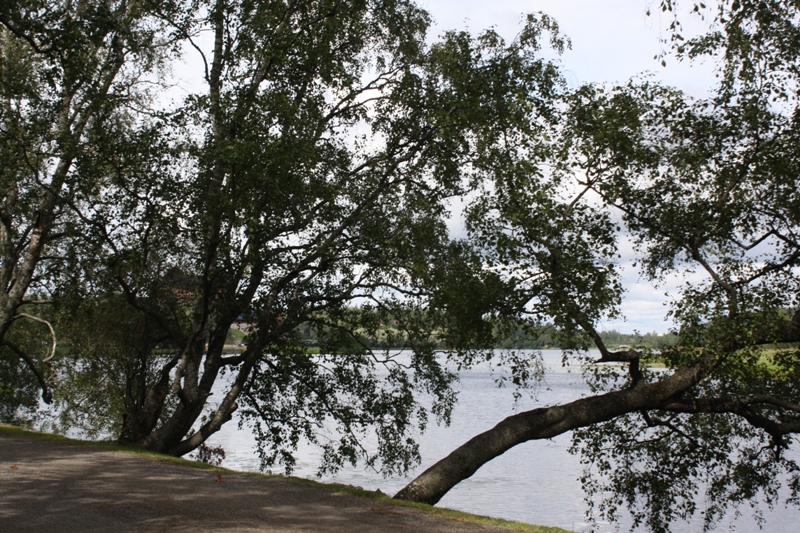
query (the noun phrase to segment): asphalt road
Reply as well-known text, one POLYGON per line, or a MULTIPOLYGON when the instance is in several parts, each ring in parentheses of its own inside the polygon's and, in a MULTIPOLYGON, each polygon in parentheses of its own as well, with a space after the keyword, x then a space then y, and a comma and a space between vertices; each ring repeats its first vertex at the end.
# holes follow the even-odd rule
POLYGON ((118 451, 110 451, 72 443, 35 438, 11 436, 0 432, 0 532, 326 532, 360 533, 373 532, 421 533, 436 532, 450 533, 510 532, 506 527, 478 525, 431 515, 423 511, 357 496, 342 494, 277 478, 245 474, 209 471, 118 451))

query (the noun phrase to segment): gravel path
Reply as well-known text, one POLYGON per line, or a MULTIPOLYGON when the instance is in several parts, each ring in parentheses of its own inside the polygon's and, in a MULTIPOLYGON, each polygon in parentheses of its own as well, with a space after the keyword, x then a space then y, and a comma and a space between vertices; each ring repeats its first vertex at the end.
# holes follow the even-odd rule
POLYGON ((340 532, 351 533, 374 532, 420 533, 435 532, 510 532, 506 527, 477 525, 431 515, 420 510, 355 496, 341 494, 280 479, 254 475, 212 472, 119 451, 109 451, 73 443, 6 435, 0 431, 0 532, 174 532, 190 531, 239 532, 340 532))

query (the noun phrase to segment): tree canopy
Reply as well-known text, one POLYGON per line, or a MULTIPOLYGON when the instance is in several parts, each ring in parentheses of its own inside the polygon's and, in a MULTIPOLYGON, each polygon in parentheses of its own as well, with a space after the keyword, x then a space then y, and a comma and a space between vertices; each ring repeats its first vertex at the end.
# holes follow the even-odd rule
POLYGON ((146 78, 158 70, 177 49, 162 21, 148 7, 136 2, 83 3, 34 1, 5 3, 0 9, 0 154, 2 165, 0 183, 4 198, 0 216, 0 348, 4 356, 17 357, 37 379, 45 402, 52 398, 48 366, 55 353, 28 354, 15 342, 13 328, 27 328, 22 322, 39 322, 48 325, 55 345, 54 329, 41 313, 21 311, 53 287, 46 280, 46 271, 61 269, 60 257, 49 252, 71 231, 69 206, 94 186, 97 178, 86 166, 105 145, 96 141, 113 135, 135 119, 130 111, 148 98, 146 78))
MULTIPOLYGON (((538 409, 512 416, 468 442, 415 479, 396 497, 432 503, 486 462, 519 443, 575 430, 573 451, 581 454, 585 470, 583 481, 590 507, 611 520, 626 506, 635 521, 653 531, 667 531, 671 522, 701 512, 707 527, 713 527, 728 509, 759 500, 771 505, 799 503, 800 469, 788 450, 800 430, 798 264, 797 107, 798 9, 793 2, 721 2, 715 11, 698 3, 694 10, 714 20, 710 33, 689 40, 682 36, 677 18, 671 29, 679 58, 714 57, 718 62, 720 84, 708 99, 696 99, 643 78, 621 86, 596 85, 577 88, 567 96, 557 139, 553 172, 511 185, 486 198, 472 214, 471 237, 482 244, 485 261, 507 281, 518 317, 550 318, 580 346, 583 337, 601 356, 586 372, 596 394, 568 404, 538 409), (634 242, 644 277, 657 286, 676 275, 686 280, 669 306, 678 342, 655 353, 639 349, 612 352, 597 332, 599 317, 616 312, 619 295, 618 271, 614 261, 623 238, 634 242), (656 357, 667 371, 649 369, 641 364, 656 357), (778 488, 785 482, 789 501, 779 503, 778 488), (625 364, 626 373, 601 363, 625 364)), ((675 7, 671 1, 663 3, 665 12, 675 7)))
MULTIPOLYGON (((429 416, 447 419, 454 397, 449 387, 454 376, 434 353, 443 325, 424 310, 447 280, 473 265, 468 249, 448 241, 448 203, 486 180, 503 177, 502 163, 539 144, 539 132, 555 117, 554 97, 562 88, 555 66, 537 55, 543 37, 562 47, 552 19, 531 16, 517 39, 507 44, 492 30, 475 37, 454 31, 427 45, 428 15, 409 1, 250 2, 230 0, 167 2, 114 2, 11 2, 0 10, 5 50, 29 61, 25 68, 6 60, 4 72, 35 72, 42 84, 26 86, 11 76, 4 77, 4 98, 11 103, 4 121, 5 157, 18 166, 4 165, 9 191, 24 188, 37 203, 5 218, 5 329, 20 323, 24 297, 48 312, 47 322, 57 330, 61 351, 55 359, 46 354, 25 354, 47 389, 55 380, 62 424, 115 433, 125 442, 178 456, 196 450, 237 412, 256 431, 264 464, 293 465, 292 452, 301 438, 317 442, 321 425, 335 426, 340 438, 323 443, 326 469, 361 459, 385 471, 404 471, 419 458, 410 430, 426 424, 429 416), (408 361, 367 349, 357 331, 374 331, 389 322, 413 355, 408 361), (12 119, 26 122, 20 131, 39 134, 40 169, 24 159, 34 141, 18 140, 11 129, 12 119), (233 322, 247 324, 246 349, 240 354, 225 353, 225 343, 233 322), (316 328, 323 353, 310 356, 295 331, 300 326, 316 328), (180 58, 191 56, 194 72, 181 74, 180 58), (32 114, 39 100, 48 104, 46 117, 32 114), (173 86, 188 83, 181 75, 195 81, 178 96, 173 86), (363 448, 368 433, 377 439, 377 449, 363 448)), ((462 346, 482 336, 464 329, 462 346)))

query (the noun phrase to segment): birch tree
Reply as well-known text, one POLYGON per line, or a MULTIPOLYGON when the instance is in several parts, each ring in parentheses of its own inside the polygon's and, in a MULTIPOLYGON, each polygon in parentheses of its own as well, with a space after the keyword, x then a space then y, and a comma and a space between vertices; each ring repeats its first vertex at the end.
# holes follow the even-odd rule
POLYGON ((469 263, 469 255, 448 240, 448 201, 464 194, 485 178, 506 173, 496 162, 518 150, 533 154, 543 127, 555 118, 554 97, 562 87, 555 66, 537 55, 543 39, 562 46, 552 19, 531 16, 517 40, 507 43, 491 31, 476 37, 456 31, 426 45, 428 14, 409 1, 254 2, 219 0, 186 4, 183 18, 164 15, 163 20, 183 41, 202 82, 147 135, 118 136, 103 186, 72 203, 83 230, 73 268, 66 269, 57 286, 103 301, 123 301, 141 324, 150 323, 162 346, 146 378, 145 394, 130 404, 119 425, 120 441, 179 456, 200 447, 236 415, 257 434, 263 466, 292 468, 294 449, 302 438, 323 447, 325 469, 361 460, 385 472, 405 471, 419 459, 410 431, 434 418, 447 419, 455 397, 449 387, 454 377, 436 350, 440 327, 425 310, 446 267, 469 263), (410 351, 408 358, 368 349, 362 338, 387 325, 410 351), (226 353, 225 340, 234 321, 247 323, 246 349, 240 354, 226 353), (301 324, 316 328, 322 353, 310 355, 294 333, 301 324), (149 146, 163 146, 144 158, 149 146), (509 134, 525 143, 508 143, 509 134), (433 399, 422 404, 420 392, 433 399))
POLYGON ((65 207, 75 191, 91 187, 95 177, 80 168, 80 160, 106 138, 106 131, 126 121, 127 107, 143 103, 144 83, 156 81, 158 64, 172 51, 169 35, 149 10, 147 2, 81 2, 63 1, 31 2, 4 2, 0 10, 0 172, 3 203, 0 212, 0 342, 3 354, 18 357, 37 378, 46 402, 52 398, 47 366, 54 356, 56 338, 51 325, 29 307, 22 313, 22 306, 33 300, 40 301, 51 287, 42 281, 44 272, 59 261, 49 250, 66 234, 65 207), (42 354, 27 354, 7 334, 18 321, 34 321, 49 326, 51 348, 42 354))

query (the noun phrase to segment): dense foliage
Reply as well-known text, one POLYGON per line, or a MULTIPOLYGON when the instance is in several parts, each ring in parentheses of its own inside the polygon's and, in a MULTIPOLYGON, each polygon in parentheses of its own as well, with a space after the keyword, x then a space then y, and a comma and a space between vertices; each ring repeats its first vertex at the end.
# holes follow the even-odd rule
POLYGON ((4 3, 0 9, 0 189, 3 193, 0 221, 0 343, 5 365, 12 361, 12 375, 20 371, 36 378, 44 401, 51 402, 55 335, 47 295, 55 289, 52 279, 67 267, 64 241, 84 231, 74 210, 75 202, 98 186, 98 182, 107 179, 91 163, 104 156, 117 134, 128 130, 137 122, 137 110, 148 103, 150 79, 178 49, 159 15, 175 7, 165 4, 158 14, 146 6, 127 2, 82 3, 33 1, 4 3), (50 329, 46 349, 17 345, 14 339, 38 323, 50 329))
POLYGON ((800 340, 797 264, 800 259, 798 185, 797 67, 799 11, 793 2, 724 2, 714 9, 698 5, 696 10, 715 22, 710 33, 686 40, 675 23, 673 37, 679 57, 700 58, 708 55, 718 60, 720 85, 708 100, 693 100, 674 91, 643 82, 601 93, 594 91, 579 94, 572 124, 591 135, 575 137, 585 185, 620 211, 638 246, 646 273, 655 283, 678 271, 700 271, 703 280, 685 284, 670 313, 680 327, 679 347, 663 352, 671 368, 691 365, 701 352, 714 358, 714 365, 698 384, 675 399, 671 409, 627 415, 575 434, 587 468, 604 474, 605 482, 587 476, 584 485, 611 517, 623 503, 653 530, 662 530, 670 520, 702 510, 707 524, 712 527, 727 509, 759 498, 771 506, 779 504, 778 486, 787 481, 789 501, 798 502, 798 466, 788 453, 800 424, 797 344, 766 351, 759 347, 767 343, 800 340), (697 508, 698 494, 705 492, 706 508, 697 508), (612 116, 616 126, 608 128, 612 116))
POLYGON ((543 130, 556 117, 554 97, 562 88, 555 66, 537 55, 543 37, 560 47, 556 26, 548 17, 530 17, 520 35, 508 44, 491 30, 479 36, 453 32, 427 44, 428 15, 411 2, 396 0, 250 2, 233 0, 170 2, 10 2, 0 8, 4 47, 4 159, 4 182, 8 188, 3 238, 3 338, 21 322, 20 307, 31 288, 45 292, 62 351, 53 361, 34 353, 28 359, 61 385, 55 396, 63 426, 117 434, 122 441, 180 456, 198 448, 236 413, 256 433, 264 464, 292 467, 294 449, 302 438, 324 447, 326 469, 361 459, 387 472, 407 470, 419 458, 410 432, 433 416, 447 419, 455 397, 449 387, 454 376, 434 353, 438 342, 458 349, 491 344, 491 327, 457 328, 452 316, 426 311, 431 301, 445 301, 465 272, 479 280, 478 256, 447 237, 448 204, 486 181, 504 177, 503 163, 534 155, 543 130), (410 348, 409 358, 371 351, 361 340, 383 329, 385 345, 410 348), (239 355, 224 352, 232 323, 246 323, 246 349, 239 355), (313 328, 321 354, 309 355, 298 333, 298 327, 313 328), (27 192, 32 209, 15 200, 16 190, 27 192), (41 153, 39 168, 24 160, 28 152, 41 153), (321 427, 338 437, 320 441, 321 427), (36 139, 15 136, 12 124, 36 139), (191 57, 192 73, 179 61, 191 57))

